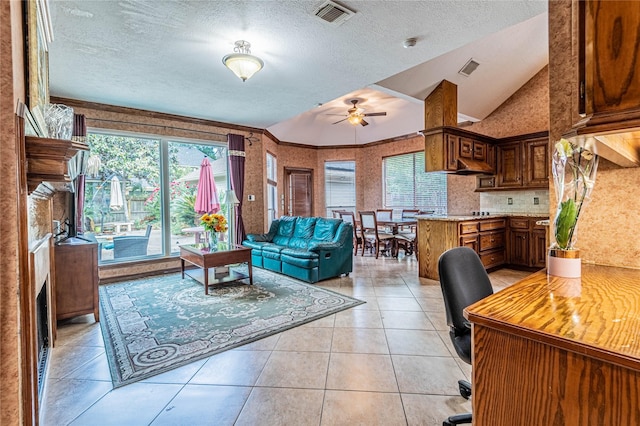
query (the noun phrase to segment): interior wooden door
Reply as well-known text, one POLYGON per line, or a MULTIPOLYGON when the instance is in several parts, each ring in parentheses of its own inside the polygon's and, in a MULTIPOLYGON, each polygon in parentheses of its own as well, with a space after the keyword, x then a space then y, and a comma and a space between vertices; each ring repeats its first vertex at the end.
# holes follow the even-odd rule
POLYGON ((288 195, 287 206, 288 215, 293 216, 299 216, 308 217, 312 216, 313 210, 313 197, 312 174, 312 170, 286 169, 285 171, 287 178, 289 188, 288 195))

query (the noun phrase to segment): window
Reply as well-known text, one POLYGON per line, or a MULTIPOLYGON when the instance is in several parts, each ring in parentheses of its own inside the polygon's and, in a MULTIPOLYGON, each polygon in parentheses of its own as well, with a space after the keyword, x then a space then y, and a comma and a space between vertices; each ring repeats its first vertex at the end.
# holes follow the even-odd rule
MULTIPOLYGON (((90 153, 85 184, 85 199, 83 209, 84 232, 92 232, 100 244, 99 255, 100 262, 115 262, 137 258, 168 255, 179 252, 179 244, 193 243, 200 233, 196 228, 201 224, 194 207, 201 162, 206 155, 210 161, 219 199, 224 199, 223 195, 228 188, 227 145, 190 141, 178 141, 167 138, 90 132, 87 137, 90 153)), ((221 212, 228 216, 225 204, 221 206, 221 212)))
POLYGON ((422 210, 432 210, 439 215, 447 215, 447 178, 445 173, 436 172, 428 173, 424 172, 424 152, 417 153, 406 154, 384 158, 383 163, 384 187, 384 205, 388 208, 414 208, 422 210))
POLYGON ((277 167, 276 158, 269 153, 266 154, 267 174, 267 209, 268 227, 270 227, 273 220, 275 220, 278 215, 278 211, 277 207, 278 203, 277 196, 277 167))
POLYGON ((325 195, 326 217, 332 217, 332 210, 347 210, 355 212, 356 206, 355 162, 356 161, 331 161, 325 163, 325 195))

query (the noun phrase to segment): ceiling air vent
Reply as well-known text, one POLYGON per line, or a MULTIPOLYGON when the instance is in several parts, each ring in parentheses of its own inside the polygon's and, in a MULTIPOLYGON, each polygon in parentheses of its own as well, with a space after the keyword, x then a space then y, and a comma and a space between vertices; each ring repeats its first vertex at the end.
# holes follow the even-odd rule
POLYGON ((345 7, 331 1, 327 1, 323 3, 315 10, 314 15, 324 21, 337 26, 341 24, 353 16, 355 12, 350 10, 345 7))
POLYGON ((479 65, 479 63, 472 59, 471 59, 459 70, 459 74, 461 74, 468 77, 471 73, 475 71, 479 65))

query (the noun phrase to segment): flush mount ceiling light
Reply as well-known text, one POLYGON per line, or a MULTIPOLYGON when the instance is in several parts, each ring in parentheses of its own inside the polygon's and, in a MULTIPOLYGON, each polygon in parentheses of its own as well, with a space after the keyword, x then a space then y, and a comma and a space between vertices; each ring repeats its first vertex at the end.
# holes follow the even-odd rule
POLYGON ((222 60, 224 65, 231 70, 234 74, 240 78, 243 82, 250 78, 264 67, 264 62, 259 58, 252 55, 250 50, 251 44, 243 39, 235 42, 234 53, 224 56, 222 60))

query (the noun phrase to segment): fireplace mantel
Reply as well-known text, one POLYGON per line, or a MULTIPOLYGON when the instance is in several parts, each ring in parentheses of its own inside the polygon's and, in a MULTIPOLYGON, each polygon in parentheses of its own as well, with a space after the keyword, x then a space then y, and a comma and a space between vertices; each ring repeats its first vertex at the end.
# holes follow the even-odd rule
POLYGON ((25 141, 27 168, 27 182, 29 195, 43 199, 48 199, 57 191, 69 191, 71 180, 69 173, 69 161, 80 151, 90 151, 86 143, 76 141, 61 139, 44 138, 32 136, 26 136, 25 141))

